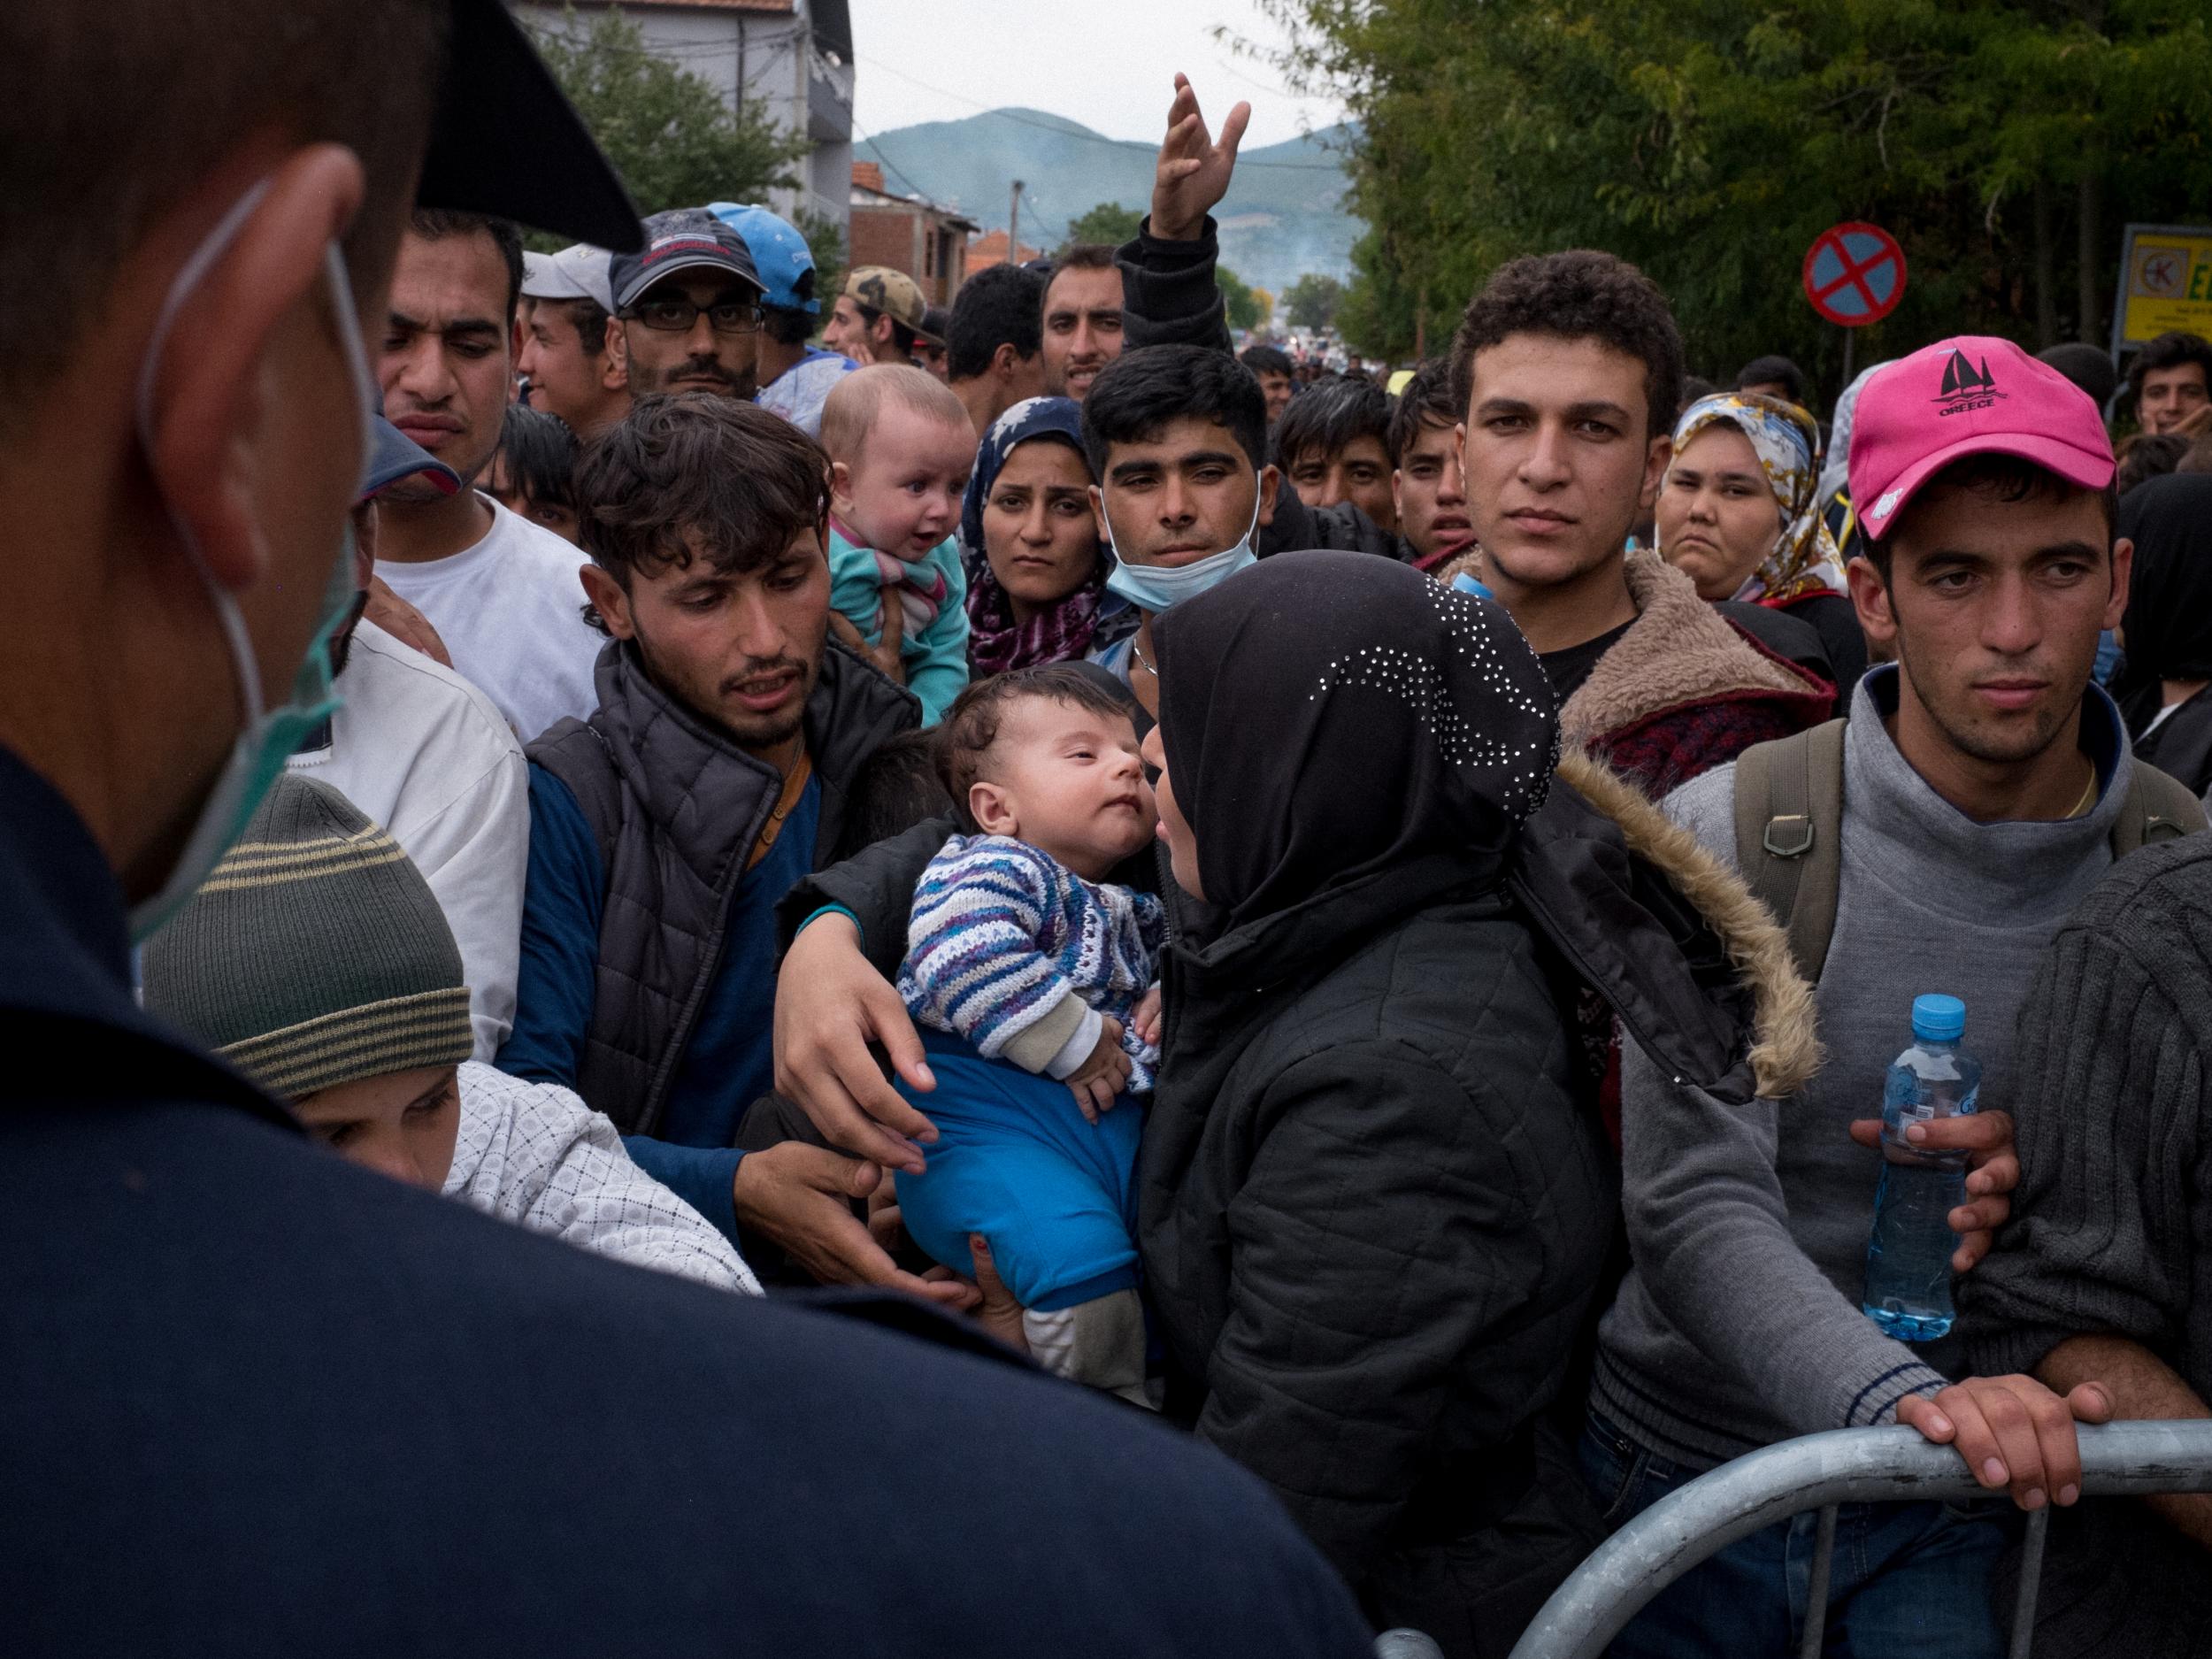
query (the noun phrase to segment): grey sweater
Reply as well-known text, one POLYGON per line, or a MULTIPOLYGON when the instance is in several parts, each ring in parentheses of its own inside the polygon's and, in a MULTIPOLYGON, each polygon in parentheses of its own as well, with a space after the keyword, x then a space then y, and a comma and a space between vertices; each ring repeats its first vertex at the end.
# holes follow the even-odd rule
MULTIPOLYGON (((1878 1155, 1849 1141, 1849 1122, 1879 1115, 1886 1065, 1909 1041, 1912 997, 1930 991, 1959 995, 1968 1005, 1965 1046, 1984 1063, 1983 1106, 2013 1106, 2014 1020, 2040 959, 2062 921, 2110 866, 2109 837, 2132 767, 2116 709, 2094 688, 2085 703, 2084 738, 2104 782, 2096 807, 2075 820, 1976 824, 1940 798, 1900 755, 1882 722, 1896 698, 1894 668, 1870 673, 1856 691, 1846 741, 1839 892, 1836 926, 1815 998, 1826 1064, 1802 1095, 1737 1110, 1671 1080, 1631 1048, 1623 1062, 1624 1205, 1634 1264, 1601 1324, 1591 1405, 1671 1459, 1701 1468, 1797 1434, 1888 1422, 1907 1394, 1935 1392, 1964 1370, 1956 1336, 1917 1350, 1888 1339, 1860 1311, 1864 1253, 1879 1171, 1878 1155)), ((1695 780, 1667 798, 1665 809, 1734 868, 1733 764, 1695 780)))

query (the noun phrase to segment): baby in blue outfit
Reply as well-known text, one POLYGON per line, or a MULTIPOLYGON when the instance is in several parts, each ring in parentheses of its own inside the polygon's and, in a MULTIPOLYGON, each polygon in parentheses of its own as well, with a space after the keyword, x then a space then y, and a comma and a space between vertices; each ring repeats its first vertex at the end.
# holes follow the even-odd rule
POLYGON ((1126 705, 1090 672, 1063 664, 1014 672, 970 687, 953 705, 940 739, 941 764, 969 833, 952 836, 918 887, 899 987, 921 1031, 938 1087, 918 1102, 941 1131, 923 1175, 901 1175, 898 1194, 908 1233, 937 1260, 970 1272, 969 1235, 983 1235, 1000 1276, 1024 1307, 1032 1350, 1049 1370, 1141 1400, 1145 1348, 1133 1238, 1133 1178, 1142 1112, 1127 1096, 1149 1090, 1158 1062, 1159 1003, 1154 966, 1166 931, 1161 902, 1104 878, 1152 840, 1157 818, 1126 705))

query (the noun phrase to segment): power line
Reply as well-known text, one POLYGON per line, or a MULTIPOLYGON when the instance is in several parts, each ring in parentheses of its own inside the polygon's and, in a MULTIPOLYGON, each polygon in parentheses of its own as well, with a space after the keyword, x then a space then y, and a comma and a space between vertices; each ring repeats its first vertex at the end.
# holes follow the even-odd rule
MULTIPOLYGON (((889 65, 863 55, 858 61, 933 94, 970 106, 984 115, 1083 142, 1156 156, 1157 146, 1137 141, 1118 141, 1073 126, 1064 127, 1037 120, 1010 110, 990 107, 976 100, 921 81, 889 65)), ((1251 168, 1289 171, 1314 171, 1342 175, 1343 168, 1333 165, 1247 160, 1239 158, 1238 170, 1251 168)))

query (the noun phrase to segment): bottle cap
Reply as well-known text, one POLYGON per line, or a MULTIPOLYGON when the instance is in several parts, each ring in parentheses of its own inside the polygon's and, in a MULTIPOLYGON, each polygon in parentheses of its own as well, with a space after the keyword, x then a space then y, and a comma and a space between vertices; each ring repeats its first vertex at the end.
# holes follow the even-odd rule
POLYGON ((1962 1036, 1965 1021, 1965 1005, 1960 998, 1944 995, 1924 995, 1916 997, 1912 1006, 1912 1029, 1916 1038, 1940 1041, 1955 1041, 1962 1036))

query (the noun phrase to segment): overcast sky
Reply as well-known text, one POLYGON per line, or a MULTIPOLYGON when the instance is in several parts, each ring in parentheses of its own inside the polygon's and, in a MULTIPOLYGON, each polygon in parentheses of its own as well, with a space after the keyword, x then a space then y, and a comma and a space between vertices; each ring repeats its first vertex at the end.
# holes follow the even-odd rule
POLYGON ((1156 142, 1179 69, 1192 77, 1210 123, 1240 100, 1255 106, 1247 145, 1267 145, 1332 125, 1341 114, 1330 102, 1294 97, 1269 65, 1240 57, 1211 37, 1214 26, 1271 42, 1279 37, 1254 0, 849 0, 856 57, 856 125, 870 135, 924 121, 957 119, 982 109, 1024 105, 1063 116, 1112 137, 1156 142))

